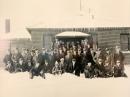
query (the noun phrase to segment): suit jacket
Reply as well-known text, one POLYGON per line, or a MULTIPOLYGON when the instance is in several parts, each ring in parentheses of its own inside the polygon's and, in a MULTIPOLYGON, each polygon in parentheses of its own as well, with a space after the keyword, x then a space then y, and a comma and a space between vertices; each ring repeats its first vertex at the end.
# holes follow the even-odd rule
POLYGON ((5 55, 4 60, 3 58, 3 62, 7 65, 8 60, 9 61, 12 62, 11 55, 10 53, 9 55, 5 55))
POLYGON ((121 64, 122 68, 124 68, 124 60, 125 58, 122 52, 119 52, 119 54, 115 53, 112 54, 112 65, 115 65, 117 60, 119 60, 121 64))
POLYGON ((80 55, 78 55, 74 58, 76 58, 75 68, 73 69, 78 70, 80 71, 82 68, 82 63, 81 65, 82 60, 82 56, 80 55))

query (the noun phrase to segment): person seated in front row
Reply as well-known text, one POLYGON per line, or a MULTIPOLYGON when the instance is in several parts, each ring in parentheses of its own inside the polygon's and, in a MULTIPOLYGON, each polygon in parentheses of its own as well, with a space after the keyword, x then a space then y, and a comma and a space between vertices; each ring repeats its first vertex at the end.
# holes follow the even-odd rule
POLYGON ((16 64, 16 67, 15 72, 22 72, 24 69, 24 65, 23 60, 24 59, 20 58, 19 57, 18 64, 16 64))
POLYGON ((104 65, 104 69, 105 77, 112 77, 112 68, 110 63, 108 59, 106 59, 104 65))
POLYGON ((57 73, 57 75, 62 74, 62 72, 60 64, 59 64, 56 60, 55 65, 52 70, 52 74, 56 75, 57 73))
POLYGON ((61 58, 60 61, 61 72, 62 74, 65 73, 65 65, 64 58, 61 58))
POLYGON ((44 71, 45 73, 49 73, 50 71, 50 66, 47 60, 45 60, 44 71))
POLYGON ((11 61, 7 61, 5 68, 5 70, 9 71, 10 73, 14 72, 14 67, 11 61))
POLYGON ((95 77, 105 77, 105 71, 103 61, 103 59, 99 58, 97 63, 96 64, 96 68, 94 70, 95 73, 94 74, 95 77))
POLYGON ((121 60, 117 60, 115 65, 114 66, 114 72, 113 70, 114 75, 113 73, 114 77, 127 77, 127 76, 124 71, 124 67, 123 69, 122 66, 120 65, 122 65, 120 61, 121 60))
POLYGON ((84 69, 84 72, 85 78, 93 78, 93 72, 92 65, 89 61, 88 65, 87 63, 84 69))

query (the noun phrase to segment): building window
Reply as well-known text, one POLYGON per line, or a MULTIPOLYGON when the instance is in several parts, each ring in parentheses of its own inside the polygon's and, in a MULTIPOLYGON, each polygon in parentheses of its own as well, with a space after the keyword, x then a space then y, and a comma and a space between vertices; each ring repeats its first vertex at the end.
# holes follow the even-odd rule
POLYGON ((124 50, 130 50, 130 34, 128 33, 122 33, 124 34, 120 34, 120 39, 121 49, 124 50))

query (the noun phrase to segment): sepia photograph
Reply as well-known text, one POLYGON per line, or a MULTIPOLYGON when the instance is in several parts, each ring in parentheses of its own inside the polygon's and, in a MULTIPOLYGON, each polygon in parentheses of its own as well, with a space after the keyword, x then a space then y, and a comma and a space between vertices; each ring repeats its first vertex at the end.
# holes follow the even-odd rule
POLYGON ((130 0, 0 0, 0 97, 130 97, 130 39, 130 0))

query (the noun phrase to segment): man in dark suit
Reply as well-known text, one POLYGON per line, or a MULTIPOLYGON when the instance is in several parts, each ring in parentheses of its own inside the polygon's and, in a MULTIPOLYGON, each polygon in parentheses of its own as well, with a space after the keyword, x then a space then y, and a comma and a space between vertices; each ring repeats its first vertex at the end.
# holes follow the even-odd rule
POLYGON ((88 62, 86 58, 86 55, 87 51, 84 47, 82 55, 82 66, 81 73, 85 72, 84 71, 85 66, 88 62))
POLYGON ((69 50, 68 49, 67 54, 65 57, 65 68, 66 72, 72 73, 72 67, 71 69, 72 65, 72 56, 69 50))
POLYGON ((99 58, 98 61, 95 66, 97 67, 95 68, 94 69, 95 75, 94 73, 95 77, 104 77, 105 73, 104 64, 103 63, 103 59, 99 58))
POLYGON ((48 65, 48 59, 49 61, 48 55, 45 50, 45 48, 42 48, 42 51, 38 56, 39 65, 38 70, 43 78, 45 79, 45 59, 48 65))
POLYGON ((120 60, 117 60, 115 65, 114 66, 114 77, 126 77, 128 76, 124 73, 124 69, 121 64, 120 60))
POLYGON ((80 75, 82 68, 82 63, 81 65, 82 59, 81 50, 79 48, 76 56, 75 58, 76 60, 74 71, 75 69, 75 74, 76 76, 80 76, 80 75))
POLYGON ((4 58, 3 61, 5 64, 5 70, 9 71, 10 73, 14 72, 14 68, 12 60, 12 56, 10 50, 8 50, 7 53, 4 58))
POLYGON ((39 75, 45 79, 45 67, 44 69, 45 65, 45 50, 44 48, 40 54, 38 50, 36 50, 34 55, 33 58, 33 64, 34 64, 30 72, 30 78, 32 79, 34 75, 38 76, 39 75))
POLYGON ((17 66, 19 62, 19 59, 24 57, 22 55, 18 48, 17 47, 14 51, 14 54, 13 52, 12 57, 13 65, 16 73, 17 69, 17 66))
POLYGON ((113 63, 113 65, 115 65, 118 59, 120 61, 122 69, 123 67, 124 69, 124 60, 125 58, 122 52, 121 51, 119 46, 116 46, 115 50, 112 55, 113 63))
POLYGON ((86 64, 84 70, 85 78, 93 78, 93 73, 92 64, 90 62, 86 64))

